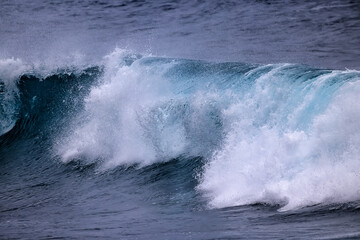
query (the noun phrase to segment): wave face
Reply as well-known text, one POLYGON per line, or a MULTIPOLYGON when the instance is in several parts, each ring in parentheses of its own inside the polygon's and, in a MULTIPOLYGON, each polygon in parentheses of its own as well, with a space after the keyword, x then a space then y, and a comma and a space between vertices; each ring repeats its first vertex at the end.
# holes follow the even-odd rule
POLYGON ((280 210, 289 210, 311 205, 349 202, 360 200, 360 151, 358 147, 360 143, 360 73, 356 71, 320 70, 301 65, 287 64, 262 65, 239 63, 214 63, 201 61, 138 56, 117 48, 113 53, 105 57, 103 65, 82 70, 64 70, 44 76, 35 73, 29 74, 29 67, 19 68, 21 72, 13 76, 5 76, 3 66, 22 64, 15 59, 1 65, 1 140, 5 142, 25 136, 45 135, 51 146, 51 154, 65 163, 79 161, 83 164, 96 164, 102 171, 124 165, 142 167, 175 159, 204 159, 205 164, 195 176, 198 180, 197 191, 203 195, 211 208, 217 208, 258 203, 267 203, 281 206, 280 210))
POLYGON ((68 127, 68 123, 71 118, 79 109, 83 108, 85 96, 89 93, 91 87, 101 73, 100 67, 89 67, 83 70, 69 69, 59 69, 52 71, 36 68, 33 66, 28 65, 17 59, 8 59, 2 61, 0 67, 0 134, 0 147, 18 140, 35 138, 39 141, 48 145, 52 143, 48 139, 60 133, 64 128, 68 127))
POLYGON ((20 60, 16 59, 5 59, 0 61, 0 104, 1 102, 0 109, 0 135, 2 135, 10 130, 14 127, 16 120, 16 114, 18 110, 18 91, 16 85, 16 80, 21 73, 28 69, 20 60))

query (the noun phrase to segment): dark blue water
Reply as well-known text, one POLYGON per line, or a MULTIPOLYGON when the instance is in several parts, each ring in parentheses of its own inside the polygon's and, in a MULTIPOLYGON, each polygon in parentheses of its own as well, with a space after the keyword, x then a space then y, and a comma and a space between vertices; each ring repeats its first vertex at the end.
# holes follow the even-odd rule
POLYGON ((75 55, 97 60, 112 51, 116 45, 122 48, 129 48, 138 53, 150 53, 161 56, 203 59, 217 61, 235 61, 263 63, 276 63, 283 62, 302 63, 336 69, 359 68, 360 42, 358 33, 360 29, 360 5, 358 1, 239 1, 123 1, 48 1, 44 0, 30 1, 1 1, 0 15, 1 43, 0 54, 5 57, 19 57, 38 62, 51 60, 58 64, 75 55))
POLYGON ((360 81, 360 4, 356 1, 242 1, 205 2, 201 1, 75 1, 0 1, 0 239, 311 239, 358 239, 360 235, 360 81))

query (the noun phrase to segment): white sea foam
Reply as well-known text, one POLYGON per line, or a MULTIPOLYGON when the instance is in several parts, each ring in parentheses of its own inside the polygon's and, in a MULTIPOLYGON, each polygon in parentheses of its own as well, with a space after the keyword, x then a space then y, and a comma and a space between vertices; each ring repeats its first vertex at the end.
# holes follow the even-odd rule
POLYGON ((90 162, 101 162, 103 167, 109 168, 121 165, 147 165, 159 161, 167 161, 182 155, 203 157, 207 160, 198 188, 209 200, 210 207, 223 207, 261 202, 282 205, 281 210, 288 210, 315 204, 345 202, 360 199, 360 161, 359 157, 360 131, 360 107, 359 103, 360 83, 358 72, 304 70, 303 67, 286 64, 260 66, 233 80, 233 88, 221 89, 227 75, 208 75, 200 73, 197 64, 193 70, 188 62, 180 68, 175 67, 182 61, 136 57, 123 50, 118 49, 104 58, 104 75, 100 84, 92 89, 86 100, 85 109, 71 125, 70 130, 57 146, 58 153, 64 162, 80 159, 90 162), (199 74, 192 79, 192 70, 199 74), (130 65, 125 61, 135 61, 130 65))
MULTIPOLYGON (((240 116, 228 134, 221 150, 216 152, 205 168, 199 189, 205 192, 210 202, 210 207, 224 207, 262 202, 282 205, 281 211, 322 203, 336 203, 352 201, 360 199, 360 138, 360 104, 359 106, 360 80, 347 83, 337 91, 324 112, 317 115, 311 120, 308 127, 303 130, 287 127, 269 122, 255 128, 252 126, 259 116, 263 118, 264 107, 261 108, 261 114, 249 111, 257 109, 237 105, 227 114, 240 116)), ((300 109, 309 104, 310 99, 316 98, 321 92, 308 91, 310 95, 305 97, 298 107, 294 106, 294 114, 289 115, 293 119, 300 109)), ((274 109, 269 113, 273 115, 282 113, 280 94, 274 94, 269 103, 261 102, 267 106, 271 106, 271 102, 275 101, 275 106, 281 109, 274 109)), ((320 85, 326 89, 326 80, 330 80, 337 76, 332 73, 321 77, 309 87, 315 89, 320 85)), ((266 96, 275 93, 263 91, 257 91, 256 96, 266 96)), ((252 96, 249 101, 260 102, 252 96)), ((310 111, 309 106, 306 111, 310 111)))
POLYGON ((77 121, 70 135, 63 139, 58 150, 64 162, 70 161, 74 159, 85 159, 90 162, 102 160, 105 168, 121 165, 130 165, 134 164, 147 165, 157 161, 166 161, 184 154, 201 155, 200 151, 208 151, 215 140, 203 135, 218 134, 217 129, 210 133, 206 129, 216 120, 208 119, 211 109, 216 108, 215 103, 211 103, 216 96, 206 93, 205 95, 199 94, 191 97, 192 101, 181 95, 176 95, 168 79, 164 78, 162 73, 172 66, 171 62, 156 66, 156 71, 141 63, 142 59, 135 61, 130 67, 126 64, 125 60, 134 56, 123 50, 118 49, 104 58, 105 72, 101 84, 93 88, 86 100, 85 111, 77 121))

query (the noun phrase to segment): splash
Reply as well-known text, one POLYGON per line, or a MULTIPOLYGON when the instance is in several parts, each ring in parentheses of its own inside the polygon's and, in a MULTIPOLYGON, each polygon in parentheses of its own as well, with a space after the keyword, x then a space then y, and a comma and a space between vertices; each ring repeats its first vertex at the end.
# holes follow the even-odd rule
POLYGON ((256 203, 280 204, 282 210, 289 210, 311 205, 354 201, 360 199, 360 189, 359 180, 360 164, 358 147, 360 142, 360 110, 358 105, 360 89, 360 74, 356 71, 338 71, 313 69, 300 65, 287 64, 255 65, 239 63, 213 63, 191 60, 144 57, 118 49, 104 58, 104 73, 99 84, 93 87, 85 100, 85 106, 56 147, 63 161, 82 160, 89 163, 98 163, 106 169, 121 166, 137 165, 141 167, 158 162, 168 161, 180 156, 203 157, 207 162, 201 174, 198 189, 208 198, 210 207, 223 207, 256 203))
POLYGON ((271 76, 267 76, 265 86, 259 78, 256 83, 258 89, 253 96, 247 97, 244 102, 232 107, 226 114, 237 117, 221 149, 216 151, 205 168, 199 189, 205 192, 210 200, 210 207, 223 207, 256 203, 280 204, 282 211, 318 204, 340 203, 358 200, 360 196, 359 174, 360 166, 359 152, 360 136, 360 126, 359 121, 360 113, 359 102, 360 84, 358 73, 344 72, 330 72, 309 82, 297 83, 293 86, 283 82, 281 88, 274 89, 271 76), (355 73, 353 81, 344 83, 343 80, 355 73), (304 95, 298 100, 294 101, 299 95, 304 95))

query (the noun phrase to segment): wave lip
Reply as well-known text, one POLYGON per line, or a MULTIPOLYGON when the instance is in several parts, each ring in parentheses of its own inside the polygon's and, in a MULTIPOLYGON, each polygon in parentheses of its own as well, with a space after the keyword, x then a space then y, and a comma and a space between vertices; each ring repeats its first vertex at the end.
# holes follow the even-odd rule
POLYGON ((19 59, 10 58, 8 59, 0 59, 0 136, 6 133, 12 129, 15 125, 17 119, 17 115, 19 108, 19 93, 17 87, 17 81, 20 75, 25 72, 29 70, 29 66, 24 63, 19 59))
MULTIPOLYGON (((0 145, 4 145, 9 144, 15 140, 28 139, 42 139, 41 143, 49 145, 56 135, 62 132, 66 124, 77 111, 82 108, 84 96, 88 93, 90 86, 95 83, 102 70, 98 67, 88 67, 82 70, 75 68, 51 70, 52 71, 38 70, 33 67, 22 67, 19 65, 11 74, 5 74, 6 71, 1 72, 1 77, 6 80, 0 83, 1 88, 0 97, 0 120, 1 126, 0 145)), ((15 61, 15 63, 23 64, 20 60, 15 61)), ((14 61, 9 61, 13 64, 14 61)))

